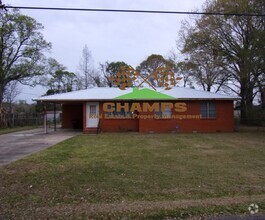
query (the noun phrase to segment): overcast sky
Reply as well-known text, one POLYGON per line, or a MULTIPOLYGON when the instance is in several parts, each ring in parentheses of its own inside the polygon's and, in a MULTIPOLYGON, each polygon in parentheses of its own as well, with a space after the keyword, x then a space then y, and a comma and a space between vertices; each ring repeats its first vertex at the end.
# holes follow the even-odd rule
MULTIPOLYGON (((135 67, 142 61, 152 54, 160 54, 164 56, 168 55, 170 50, 176 50, 176 43, 180 26, 182 20, 188 17, 184 15, 120 13, 100 12, 60 11, 32 10, 21 10, 22 13, 31 16, 44 25, 43 33, 46 40, 52 43, 52 50, 49 56, 54 58, 67 67, 69 71, 78 72, 78 65, 84 45, 87 45, 93 56, 95 68, 97 68, 99 63, 118 61, 123 61, 135 67)), ((117 9, 161 10, 180 11, 192 11, 200 8, 205 0, 105 0, 40 0, 2 0, 3 4, 14 6, 32 6, 55 7, 92 8, 117 9)), ((17 99, 24 99, 28 101, 37 96, 43 95, 46 90, 39 88, 32 89, 23 87, 23 92, 17 99)))

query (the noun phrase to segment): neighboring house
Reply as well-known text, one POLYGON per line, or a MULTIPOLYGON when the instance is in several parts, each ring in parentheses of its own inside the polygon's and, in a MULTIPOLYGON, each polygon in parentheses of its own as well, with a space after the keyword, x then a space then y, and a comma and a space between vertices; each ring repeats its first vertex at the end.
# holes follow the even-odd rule
POLYGON ((179 87, 175 87, 170 90, 165 90, 157 87, 157 91, 147 88, 129 88, 125 90, 121 90, 118 88, 93 88, 61 94, 41 97, 33 100, 45 103, 62 103, 62 128, 82 128, 84 133, 93 133, 99 130, 103 132, 119 132, 123 131, 146 132, 230 132, 234 131, 234 116, 233 101, 239 99, 235 97, 185 88, 179 87))

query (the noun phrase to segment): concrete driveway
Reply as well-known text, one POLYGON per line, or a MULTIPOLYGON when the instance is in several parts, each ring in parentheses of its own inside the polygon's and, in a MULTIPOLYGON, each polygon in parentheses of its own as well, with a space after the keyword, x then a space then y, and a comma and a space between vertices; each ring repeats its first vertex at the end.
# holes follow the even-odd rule
POLYGON ((60 129, 56 132, 52 131, 47 134, 44 134, 43 129, 35 129, 31 130, 17 132, 1 135, 0 136, 0 166, 5 165, 13 161, 17 160, 33 153, 47 148, 55 144, 82 133, 81 132, 69 131, 65 131, 60 129))

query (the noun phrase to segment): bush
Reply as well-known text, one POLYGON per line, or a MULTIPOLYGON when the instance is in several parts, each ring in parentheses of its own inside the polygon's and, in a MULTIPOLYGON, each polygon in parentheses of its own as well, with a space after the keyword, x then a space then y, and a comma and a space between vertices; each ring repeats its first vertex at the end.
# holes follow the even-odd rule
POLYGON ((265 126, 265 109, 251 109, 253 110, 249 111, 247 115, 247 119, 245 120, 247 125, 256 126, 265 126))

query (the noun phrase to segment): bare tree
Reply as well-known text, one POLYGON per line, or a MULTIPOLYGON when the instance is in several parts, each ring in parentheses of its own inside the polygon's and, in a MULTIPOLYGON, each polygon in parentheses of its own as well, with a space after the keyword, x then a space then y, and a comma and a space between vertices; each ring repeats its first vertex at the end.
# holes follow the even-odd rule
POLYGON ((88 48, 87 45, 85 45, 82 52, 82 56, 80 60, 79 66, 80 74, 78 74, 79 80, 81 83, 82 81, 82 87, 86 89, 90 86, 94 84, 93 76, 95 71, 94 70, 93 63, 93 59, 91 53, 88 48))
POLYGON ((5 91, 3 95, 3 102, 2 107, 0 110, 0 118, 1 124, 0 122, 0 127, 13 127, 14 125, 14 109, 15 99, 21 92, 21 88, 20 90, 18 81, 10 81, 6 86, 5 91))
POLYGON ((181 77, 183 82, 183 86, 185 87, 189 86, 190 88, 194 88, 192 78, 192 73, 190 70, 191 63, 186 59, 184 61, 180 61, 175 51, 171 50, 169 53, 168 60, 175 64, 175 72, 177 77, 181 77))
POLYGON ((8 110, 6 110, 10 113, 12 113, 13 108, 12 107, 13 102, 14 104, 15 99, 21 92, 21 87, 20 89, 18 81, 13 81, 9 83, 6 88, 4 95, 4 101, 8 106, 8 110))
POLYGON ((110 75, 111 76, 109 72, 107 70, 109 63, 107 62, 103 63, 105 64, 101 63, 99 64, 100 66, 100 70, 104 77, 104 78, 103 82, 105 86, 112 87, 113 87, 113 83, 110 79, 110 75))
POLYGON ((91 76, 92 79, 95 86, 100 87, 104 87, 105 85, 104 80, 100 72, 101 71, 98 71, 94 70, 91 76))

